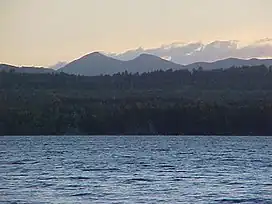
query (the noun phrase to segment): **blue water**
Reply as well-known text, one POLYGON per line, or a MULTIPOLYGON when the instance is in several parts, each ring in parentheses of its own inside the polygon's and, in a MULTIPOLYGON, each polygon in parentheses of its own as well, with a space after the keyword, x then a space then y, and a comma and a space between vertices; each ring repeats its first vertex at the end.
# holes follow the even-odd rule
POLYGON ((66 203, 130 203, 216 203, 272 203, 272 137, 169 137, 140 137, 124 136, 120 137, 104 136, 75 136, 57 137, 52 136, 26 137, 19 136, 17 137, 0 137, 0 203, 66 203))

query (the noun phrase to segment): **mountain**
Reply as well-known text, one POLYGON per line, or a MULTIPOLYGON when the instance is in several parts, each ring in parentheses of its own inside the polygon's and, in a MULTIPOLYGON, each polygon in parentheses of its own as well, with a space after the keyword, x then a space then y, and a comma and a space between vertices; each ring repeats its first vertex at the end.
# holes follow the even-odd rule
POLYGON ((221 69, 226 69, 232 67, 251 66, 256 66, 263 65, 268 66, 266 67, 272 66, 272 59, 249 59, 249 60, 233 58, 227 58, 229 59, 225 59, 213 62, 199 62, 195 63, 185 66, 185 68, 189 70, 196 69, 199 67, 202 67, 204 71, 205 70, 221 69))
POLYGON ((57 71, 59 71, 71 74, 90 76, 105 74, 113 75, 114 73, 123 72, 126 70, 130 73, 140 73, 149 72, 157 70, 161 70, 174 69, 172 70, 185 69, 192 70, 201 67, 205 70, 219 69, 221 68, 226 69, 234 66, 238 67, 245 66, 257 66, 259 65, 272 66, 272 59, 249 59, 249 60, 234 58, 230 58, 217 61, 213 62, 200 62, 194 63, 187 65, 180 65, 153 55, 147 54, 142 54, 135 58, 131 60, 125 61, 120 60, 109 57, 98 52, 93 52, 78 59, 68 64, 62 68, 57 71))
POLYGON ((0 64, 0 71, 7 71, 5 72, 17 69, 18 67, 10 65, 4 64, 0 64))
POLYGON ((48 68, 36 67, 18 67, 10 65, 4 64, 0 64, 0 72, 3 71, 7 71, 5 72, 12 71, 20 73, 31 73, 35 74, 42 73, 52 73, 55 71, 53 70, 48 68))
POLYGON ((157 70, 166 70, 171 69, 176 70, 181 69, 184 67, 182 65, 176 64, 172 62, 153 55, 147 54, 141 54, 141 55, 132 60, 126 61, 124 61, 124 65, 125 63, 128 71, 129 72, 134 73, 138 72, 140 73, 149 72, 157 70))
MULTIPOLYGON (((135 58, 131 60, 125 61, 115 59, 102 54, 98 52, 93 52, 78 59, 73 61, 57 70, 57 72, 62 72, 70 74, 90 76, 102 75, 110 75, 121 72, 127 71, 130 73, 140 73, 149 72, 157 70, 166 70, 170 69, 174 70, 185 69, 191 70, 200 68, 201 66, 203 70, 226 69, 231 67, 252 66, 264 65, 268 67, 272 65, 272 59, 255 59, 255 58, 247 60, 244 59, 232 58, 225 59, 213 62, 198 62, 187 65, 180 65, 153 55, 147 54, 142 54, 135 58)), ((34 67, 18 67, 10 65, 4 64, 0 64, 0 71, 9 71, 13 70, 20 73, 52 73, 56 71, 50 68, 34 67)))
POLYGON ((134 73, 139 72, 139 73, 148 72, 156 70, 178 69, 182 69, 182 66, 155 56, 147 54, 142 54, 134 59, 127 61, 123 61, 108 57, 98 52, 93 52, 78 59, 68 64, 62 68, 57 71, 73 74, 89 76, 101 75, 102 74, 108 74, 110 75, 115 73, 127 71, 130 73, 134 73))
POLYGON ((74 61, 73 61, 62 68, 57 71, 59 71, 64 72, 70 74, 82 75, 89 76, 93 76, 103 74, 113 74, 119 72, 123 72, 124 70, 122 61, 111 58, 104 55, 98 52, 93 52, 78 59, 74 61))

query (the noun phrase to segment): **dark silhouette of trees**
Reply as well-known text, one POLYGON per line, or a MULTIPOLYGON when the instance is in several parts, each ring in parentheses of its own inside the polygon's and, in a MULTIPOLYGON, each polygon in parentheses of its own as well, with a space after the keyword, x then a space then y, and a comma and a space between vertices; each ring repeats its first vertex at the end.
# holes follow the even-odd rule
POLYGON ((89 77, 70 75, 62 73, 54 74, 29 74, 6 72, 0 72, 0 135, 43 135, 76 134, 91 134, 95 135, 102 134, 171 134, 180 135, 184 134, 195 135, 272 135, 272 76, 271 69, 264 66, 232 68, 226 70, 220 69, 209 71, 198 69, 191 72, 187 70, 177 70, 158 71, 141 74, 131 74, 127 72, 103 76, 89 77))

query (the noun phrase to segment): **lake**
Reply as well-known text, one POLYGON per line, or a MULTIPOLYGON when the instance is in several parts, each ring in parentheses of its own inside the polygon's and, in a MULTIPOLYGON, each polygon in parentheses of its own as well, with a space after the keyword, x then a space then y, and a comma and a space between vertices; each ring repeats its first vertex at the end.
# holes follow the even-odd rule
POLYGON ((252 203, 265 204, 272 203, 272 137, 178 136, 32 136, 1 136, 0 141, 0 203, 25 204, 66 203, 106 203, 126 203, 130 204, 145 203, 224 203, 252 203))

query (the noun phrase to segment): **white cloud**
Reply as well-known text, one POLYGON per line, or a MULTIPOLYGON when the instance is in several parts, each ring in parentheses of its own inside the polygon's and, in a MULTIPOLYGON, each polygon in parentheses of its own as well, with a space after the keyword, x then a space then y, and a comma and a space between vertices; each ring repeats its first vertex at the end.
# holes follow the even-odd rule
POLYGON ((272 38, 263 38, 265 39, 261 39, 255 42, 255 44, 272 44, 272 38))
POLYGON ((208 62, 231 57, 246 59, 251 58, 261 58, 272 57, 272 38, 265 38, 257 41, 253 43, 245 45, 241 45, 241 42, 235 40, 225 41, 216 41, 209 43, 205 44, 200 42, 188 43, 188 44, 176 42, 168 45, 162 45, 161 47, 149 49, 140 48, 135 50, 130 50, 126 52, 122 53, 118 53, 108 54, 110 56, 118 59, 125 60, 129 60, 134 58, 138 56, 143 53, 146 53, 158 56, 162 58, 166 57, 172 61, 181 64, 190 64, 196 62, 204 61, 208 62))

